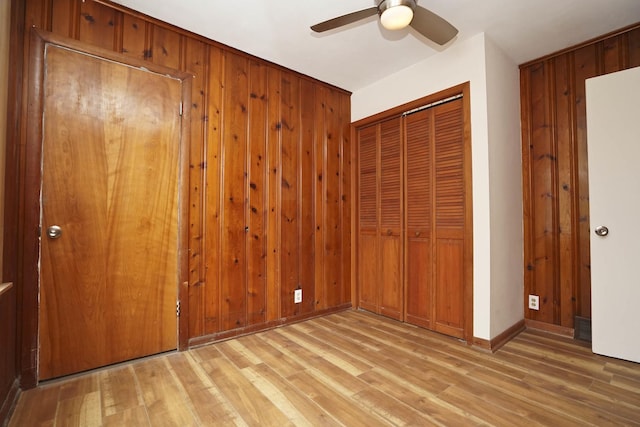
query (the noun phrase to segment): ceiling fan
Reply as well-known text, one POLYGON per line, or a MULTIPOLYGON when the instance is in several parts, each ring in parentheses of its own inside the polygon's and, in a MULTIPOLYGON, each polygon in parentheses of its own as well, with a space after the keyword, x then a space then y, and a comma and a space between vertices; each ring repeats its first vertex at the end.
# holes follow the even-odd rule
POLYGON ((344 15, 310 26, 314 32, 323 32, 356 22, 373 15, 378 14, 382 25, 389 30, 398 30, 410 26, 427 38, 440 45, 444 45, 456 36, 458 30, 446 20, 429 10, 417 5, 416 0, 383 0, 376 6, 344 15))

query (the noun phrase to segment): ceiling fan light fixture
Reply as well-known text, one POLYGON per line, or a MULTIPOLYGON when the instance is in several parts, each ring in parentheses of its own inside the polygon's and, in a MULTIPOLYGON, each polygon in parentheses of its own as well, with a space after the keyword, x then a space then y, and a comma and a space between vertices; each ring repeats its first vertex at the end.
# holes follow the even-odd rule
POLYGON ((415 1, 411 0, 386 0, 381 3, 379 7, 380 13, 380 20, 383 27, 389 30, 398 30, 407 27, 413 19, 413 7, 415 7, 415 1))

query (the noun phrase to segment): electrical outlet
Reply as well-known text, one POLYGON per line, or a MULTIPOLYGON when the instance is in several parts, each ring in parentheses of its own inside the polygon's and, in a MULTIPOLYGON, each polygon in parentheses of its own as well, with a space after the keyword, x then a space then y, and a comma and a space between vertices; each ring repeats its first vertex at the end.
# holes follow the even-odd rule
POLYGON ((302 301, 302 289, 295 289, 294 292, 294 303, 301 303, 302 301))
POLYGON ((529 309, 535 310, 539 310, 539 296, 537 295, 529 295, 528 304, 529 309))

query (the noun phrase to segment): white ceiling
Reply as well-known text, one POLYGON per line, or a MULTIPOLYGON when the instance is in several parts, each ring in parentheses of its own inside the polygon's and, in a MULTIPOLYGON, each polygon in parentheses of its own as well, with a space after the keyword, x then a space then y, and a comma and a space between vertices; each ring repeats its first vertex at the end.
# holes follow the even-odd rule
MULTIPOLYGON (((118 3, 235 48, 353 92, 439 52, 443 48, 423 38, 410 28, 393 33, 381 27, 375 16, 339 29, 320 34, 313 33, 309 27, 314 24, 341 15, 377 5, 375 0, 114 0, 118 3)), ((483 32, 509 55, 517 65, 640 21, 640 0, 419 0, 418 4, 440 15, 459 29, 459 35, 447 45, 454 44, 483 32)))

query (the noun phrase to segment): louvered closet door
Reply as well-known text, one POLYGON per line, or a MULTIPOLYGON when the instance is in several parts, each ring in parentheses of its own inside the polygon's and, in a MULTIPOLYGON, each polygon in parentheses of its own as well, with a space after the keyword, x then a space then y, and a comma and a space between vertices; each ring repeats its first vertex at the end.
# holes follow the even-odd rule
POLYGON ((401 319, 403 312, 403 296, 402 275, 403 271, 402 222, 402 130, 401 118, 397 118, 380 123, 380 226, 379 230, 380 242, 380 260, 382 285, 381 289, 380 314, 397 319, 401 319))
POLYGON ((463 301, 464 237, 465 214, 464 175, 464 154, 462 100, 458 100, 434 108, 434 124, 435 204, 435 309, 434 318, 436 331, 461 338, 464 331, 463 301))
POLYGON ((431 321, 434 308, 432 255, 433 235, 432 213, 433 197, 432 187, 433 157, 433 109, 429 109, 407 116, 405 120, 406 130, 406 232, 406 290, 406 321, 413 324, 428 328, 432 327, 431 321))
POLYGON ((358 241, 359 307, 396 319, 401 319, 403 312, 403 294, 402 191, 402 130, 400 117, 360 129, 357 135, 359 147, 359 226, 358 241))
POLYGON ((378 210, 377 197, 378 191, 377 187, 378 177, 377 159, 378 124, 358 130, 359 154, 359 221, 358 240, 359 302, 359 306, 364 309, 375 312, 379 312, 378 259, 378 210))
POLYGON ((464 189, 464 150, 462 100, 460 99, 406 116, 406 123, 406 225, 406 321, 421 326, 449 335, 462 338, 464 333, 463 288, 465 204, 464 189))

